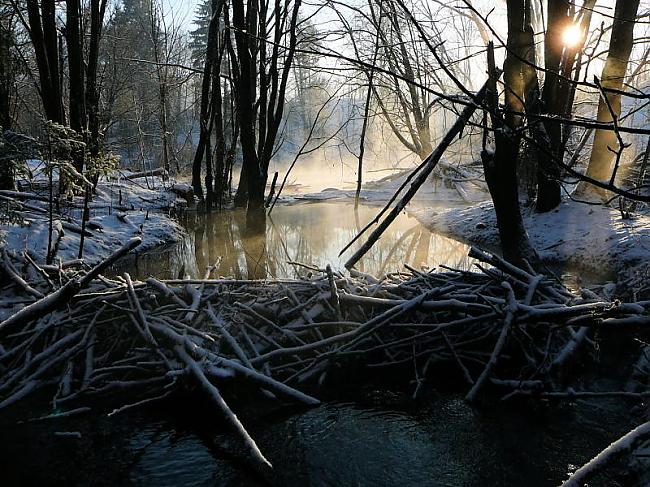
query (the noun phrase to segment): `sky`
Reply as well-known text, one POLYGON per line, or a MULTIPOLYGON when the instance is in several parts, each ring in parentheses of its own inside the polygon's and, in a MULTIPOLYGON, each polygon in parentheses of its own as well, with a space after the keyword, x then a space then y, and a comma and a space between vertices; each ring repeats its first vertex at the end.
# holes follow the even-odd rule
POLYGON ((196 7, 200 0, 163 0, 164 6, 167 11, 173 12, 178 21, 186 27, 191 30, 194 19, 194 15, 196 7))

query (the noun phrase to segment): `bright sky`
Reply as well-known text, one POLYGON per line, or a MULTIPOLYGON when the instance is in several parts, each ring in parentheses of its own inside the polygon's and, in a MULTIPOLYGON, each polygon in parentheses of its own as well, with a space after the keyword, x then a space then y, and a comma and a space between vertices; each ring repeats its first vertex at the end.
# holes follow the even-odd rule
POLYGON ((200 0, 163 0, 166 11, 171 12, 179 23, 183 24, 186 28, 191 29, 194 20, 196 7, 200 0))

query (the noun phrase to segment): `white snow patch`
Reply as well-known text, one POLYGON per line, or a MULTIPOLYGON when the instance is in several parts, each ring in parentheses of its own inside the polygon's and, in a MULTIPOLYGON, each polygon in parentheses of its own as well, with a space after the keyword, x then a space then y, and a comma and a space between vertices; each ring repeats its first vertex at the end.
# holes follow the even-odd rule
MULTIPOLYGON (((603 276, 617 275, 619 283, 630 280, 640 273, 645 273, 650 262, 650 217, 635 214, 631 219, 623 219, 619 211, 608 207, 588 205, 565 200, 558 208, 550 212, 539 214, 530 209, 524 209, 524 221, 532 244, 545 262, 565 264, 569 267, 603 276)), ((450 209, 438 212, 429 209, 413 210, 414 216, 430 229, 447 235, 451 237, 489 250, 498 251, 500 245, 492 202, 485 202, 472 207, 450 209)))
MULTIPOLYGON (((177 196, 168 189, 172 183, 163 181, 158 177, 123 179, 123 172, 116 172, 112 178, 101 178, 90 206, 91 217, 86 230, 93 235, 85 237, 83 259, 90 265, 97 263, 134 236, 141 236, 143 241, 136 251, 141 252, 165 244, 179 241, 185 234, 183 228, 169 216, 168 210, 177 204, 177 196)), ((17 206, 15 211, 0 220, 0 244, 12 250, 19 251, 27 250, 40 261, 44 263, 48 245, 48 212, 22 211, 17 206)), ((47 197, 48 192, 41 168, 41 161, 31 160, 27 162, 33 175, 32 179, 18 181, 21 191, 47 197)), ((64 261, 76 259, 79 251, 80 234, 65 228, 56 257, 64 261)), ((79 196, 74 199, 74 208, 62 207, 63 219, 81 227, 83 198, 79 196)), ((29 200, 28 205, 47 210, 48 206, 46 202, 29 200)), ((5 208, 6 202, 0 202, 5 208)))

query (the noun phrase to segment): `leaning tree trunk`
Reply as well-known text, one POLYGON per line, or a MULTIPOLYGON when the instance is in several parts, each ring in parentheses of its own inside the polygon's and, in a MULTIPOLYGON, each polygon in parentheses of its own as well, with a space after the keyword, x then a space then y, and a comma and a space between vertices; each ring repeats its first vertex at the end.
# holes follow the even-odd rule
MULTIPOLYGON (((633 45, 635 21, 640 1, 636 0, 617 0, 615 10, 608 56, 602 72, 601 83, 604 90, 610 89, 617 90, 622 89, 629 60, 633 45)), ((591 156, 586 175, 598 181, 608 182, 612 176, 612 163, 614 155, 613 151, 620 150, 615 131, 598 129, 595 133, 591 156)), ((597 118, 598 122, 611 123, 614 117, 619 118, 621 111, 621 93, 606 92, 607 101, 602 95, 599 102, 597 118)))

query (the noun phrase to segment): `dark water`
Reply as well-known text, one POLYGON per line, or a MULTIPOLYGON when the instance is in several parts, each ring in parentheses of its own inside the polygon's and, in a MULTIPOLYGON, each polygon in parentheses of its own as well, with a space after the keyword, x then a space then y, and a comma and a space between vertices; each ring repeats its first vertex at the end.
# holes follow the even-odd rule
MULTIPOLYGON (((407 393, 368 389, 342 393, 314 409, 260 413, 255 403, 236 407, 249 431, 275 467, 273 486, 556 486, 566 477, 567 472, 584 463, 631 427, 627 408, 615 402, 581 402, 564 406, 500 403, 481 409, 471 408, 457 394, 441 392, 412 403, 407 393)), ((145 486, 264 485, 243 461, 236 439, 229 435, 199 395, 175 402, 109 418, 95 415, 38 423, 14 425, 8 417, 0 418, 0 485, 140 485, 145 486), (81 439, 56 437, 55 431, 80 431, 81 439)), ((206 267, 218 263, 212 276, 257 277, 295 277, 297 268, 286 261, 296 261, 321 267, 328 263, 339 269, 349 254, 338 257, 339 250, 378 210, 362 207, 357 218, 346 204, 320 204, 277 208, 264 233, 250 235, 245 233, 245 215, 235 212, 186 221, 191 237, 178 245, 140 257, 125 268, 140 277, 203 276, 206 267)), ((404 261, 416 267, 446 265, 464 269, 471 265, 464 245, 428 232, 411 219, 403 215, 358 267, 373 274, 398 271, 404 261)), ((617 485, 607 479, 591 485, 617 485)))
MULTIPOLYGON (((388 392, 376 392, 351 402, 329 402, 317 408, 276 417, 245 420, 251 433, 275 467, 271 485, 289 486, 557 486, 575 465, 583 463, 605 446, 627 425, 627 416, 602 403, 587 403, 555 409, 522 410, 505 405, 482 412, 467 405, 460 397, 448 394, 409 405, 387 403, 388 392)), ((57 423, 20 425, 11 429, 11 442, 3 441, 0 447, 0 466, 4 485, 131 485, 153 486, 265 485, 237 455, 237 444, 207 415, 188 416, 178 408, 175 412, 150 410, 109 418, 85 418, 62 420, 57 423), (82 439, 54 437, 53 432, 62 430, 79 431, 82 439)), ((590 485, 619 485, 606 479, 590 485)))
MULTIPOLYGON (((380 208, 360 206, 356 214, 351 203, 313 203, 276 207, 262 232, 250 232, 246 230, 246 218, 244 210, 212 214, 207 217, 190 214, 185 216, 184 223, 189 232, 189 237, 179 244, 143 255, 136 263, 138 278, 153 275, 164 277, 202 277, 209 266, 216 265, 212 275, 242 278, 278 278, 304 276, 309 270, 289 263, 295 262, 323 268, 329 263, 333 269, 341 269, 358 245, 340 256, 338 254, 360 229, 375 217, 380 208)), ((430 232, 413 218, 404 214, 399 216, 378 242, 356 266, 358 270, 376 275, 405 270, 402 264, 407 263, 418 269, 422 266, 435 267, 442 265, 463 269, 470 267, 473 261, 467 257, 469 248, 462 243, 430 232)))

